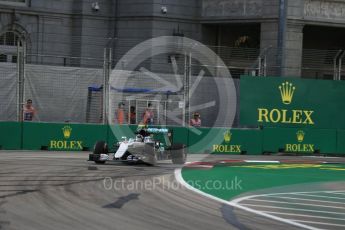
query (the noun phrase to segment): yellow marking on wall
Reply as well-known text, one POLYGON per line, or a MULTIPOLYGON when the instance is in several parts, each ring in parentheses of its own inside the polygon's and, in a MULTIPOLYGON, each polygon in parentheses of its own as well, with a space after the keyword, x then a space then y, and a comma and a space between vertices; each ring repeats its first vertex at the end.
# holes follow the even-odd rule
POLYGON ((345 168, 335 168, 332 167, 328 168, 321 168, 319 169, 327 170, 340 171, 345 171, 345 168))

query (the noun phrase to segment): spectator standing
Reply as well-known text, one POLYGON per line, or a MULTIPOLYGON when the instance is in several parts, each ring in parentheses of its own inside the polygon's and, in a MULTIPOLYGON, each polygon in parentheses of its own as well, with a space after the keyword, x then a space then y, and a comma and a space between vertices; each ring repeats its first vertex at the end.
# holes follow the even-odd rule
POLYGON ((129 118, 129 124, 136 124, 136 108, 133 106, 130 107, 129 118))
POLYGON ((146 125, 152 125, 154 122, 154 113, 152 109, 152 104, 150 103, 148 103, 148 107, 146 108, 144 113, 143 116, 143 123, 146 125))
POLYGON ((23 112, 23 120, 26 121, 32 121, 34 119, 36 112, 35 108, 32 105, 32 100, 30 99, 28 99, 24 107, 23 112))
POLYGON ((193 115, 193 117, 190 121, 190 125, 194 127, 201 127, 201 121, 200 114, 197 112, 196 111, 193 115))
POLYGON ((124 122, 124 110, 123 108, 125 104, 122 102, 121 101, 118 105, 118 107, 116 111, 116 116, 118 125, 119 124, 123 124, 124 122))

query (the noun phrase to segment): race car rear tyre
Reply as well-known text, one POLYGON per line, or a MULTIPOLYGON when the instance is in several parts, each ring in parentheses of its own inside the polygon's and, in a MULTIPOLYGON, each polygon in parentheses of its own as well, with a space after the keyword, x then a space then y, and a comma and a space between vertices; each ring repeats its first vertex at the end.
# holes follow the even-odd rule
MULTIPOLYGON (((95 145, 93 150, 93 154, 108 154, 108 146, 106 142, 104 141, 97 141, 95 145)), ((106 161, 95 160, 94 162, 97 164, 104 164, 105 162, 106 161)))
POLYGON ((172 145, 170 151, 171 151, 171 155, 172 163, 175 164, 184 164, 186 161, 187 156, 186 151, 186 146, 183 144, 177 143, 172 145))

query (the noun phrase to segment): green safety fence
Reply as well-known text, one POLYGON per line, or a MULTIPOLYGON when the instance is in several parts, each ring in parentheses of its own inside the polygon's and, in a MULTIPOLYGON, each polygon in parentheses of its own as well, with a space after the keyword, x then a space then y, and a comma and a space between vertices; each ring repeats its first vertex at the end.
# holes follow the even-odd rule
POLYGON ((336 153, 339 154, 344 154, 345 156, 345 130, 337 130, 337 149, 336 153))
POLYGON ((22 131, 21 133, 22 127, 22 123, 14 122, 0 122, 0 147, 1 149, 14 150, 21 149, 22 141, 22 131))
MULTIPOLYGON (((123 136, 128 137, 132 137, 137 128, 137 125, 117 125, 112 126, 97 124, 82 124, 60 123, 46 123, 24 122, 0 122, 0 149, 15 150, 21 149, 30 150, 57 150, 70 151, 91 150, 95 142, 99 140, 106 140, 111 145, 120 141, 123 136)), ((188 146, 187 129, 180 127, 170 127, 174 133, 174 142, 183 143, 188 146)))
MULTIPOLYGON (((70 151, 91 150, 96 140, 106 140, 111 145, 119 141, 123 136, 127 137, 131 137, 137 128, 137 125, 130 125, 114 126, 90 124, 76 124, 64 123, 60 124, 54 123, 45 123, 25 122, 21 123, 13 122, 0 122, 0 145, 2 149, 49 150, 59 150, 70 151)), ((261 134, 260 130, 242 130, 218 128, 202 128, 192 131, 184 127, 168 127, 173 131, 174 143, 182 143, 189 147, 189 152, 194 153, 213 153, 236 154, 246 153, 251 154, 260 154, 262 150, 261 147, 261 134), (216 134, 220 138, 213 138, 216 134)))
MULTIPOLYGON (((187 146, 190 153, 238 154, 261 154, 267 152, 274 153, 283 151, 288 152, 313 153, 345 154, 345 130, 327 129, 278 128, 246 129, 208 128, 191 129, 184 127, 168 127, 173 131, 174 143, 182 143, 187 146)), ((111 145, 119 141, 124 136, 129 137, 133 136, 137 126, 133 125, 112 126, 96 124, 46 123, 24 122, 0 122, 0 148, 10 150, 56 150, 71 151, 92 150, 94 143, 99 140, 105 140, 111 145)))

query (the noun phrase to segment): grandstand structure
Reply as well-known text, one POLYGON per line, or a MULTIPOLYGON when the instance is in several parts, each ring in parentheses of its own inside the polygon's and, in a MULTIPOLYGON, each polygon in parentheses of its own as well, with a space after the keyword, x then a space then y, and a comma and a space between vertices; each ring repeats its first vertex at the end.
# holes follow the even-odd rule
POLYGON ((343 57, 342 53, 345 48, 343 43, 345 32, 343 28, 345 24, 343 8, 345 7, 345 2, 332 0, 178 0, 174 1, 160 0, 59 0, 0 0, 0 7, 0 49, 2 62, 16 62, 16 49, 12 47, 24 39, 27 44, 28 62, 39 64, 56 64, 68 66, 101 66, 102 62, 86 58, 103 59, 103 49, 107 47, 113 50, 114 62, 135 44, 150 38, 165 35, 185 36, 202 42, 207 45, 213 46, 216 52, 220 54, 236 77, 254 66, 258 67, 259 56, 266 63, 260 63, 271 69, 265 72, 270 75, 297 76, 324 78, 331 78, 339 76, 339 67, 334 72, 334 66, 338 66, 343 57))

